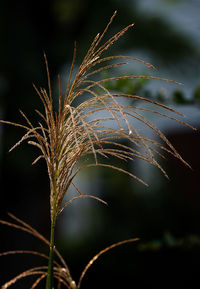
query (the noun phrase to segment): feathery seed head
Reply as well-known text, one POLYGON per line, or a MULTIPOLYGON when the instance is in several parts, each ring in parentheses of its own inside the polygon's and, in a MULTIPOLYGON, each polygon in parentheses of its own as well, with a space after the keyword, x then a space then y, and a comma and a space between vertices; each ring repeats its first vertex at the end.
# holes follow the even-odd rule
POLYGON ((26 140, 41 151, 41 155, 35 159, 34 164, 42 158, 46 160, 50 182, 50 194, 51 216, 52 220, 55 220, 57 216, 68 203, 62 205, 63 199, 70 185, 73 185, 79 194, 75 199, 83 196, 73 182, 77 174, 85 167, 98 166, 109 167, 127 174, 145 184, 143 180, 140 179, 130 172, 109 163, 98 162, 100 157, 106 160, 110 157, 114 157, 124 161, 131 160, 138 158, 150 163, 160 169, 167 176, 164 170, 156 160, 156 154, 158 148, 168 152, 187 164, 178 153, 162 132, 141 113, 147 111, 153 113, 172 119, 188 126, 189 125, 156 110, 156 106, 162 108, 175 114, 180 114, 168 107, 155 101, 135 95, 118 93, 114 93, 105 88, 104 83, 121 79, 143 79, 143 78, 173 81, 155 77, 140 76, 132 75, 118 76, 96 80, 92 80, 90 76, 94 76, 103 71, 128 64, 125 62, 121 62, 107 65, 103 65, 99 68, 94 67, 110 60, 119 60, 124 59, 138 61, 146 65, 147 67, 154 68, 151 64, 136 58, 128 56, 116 56, 102 57, 102 54, 128 30, 134 25, 132 24, 124 28, 102 44, 100 44, 116 14, 116 10, 102 34, 97 33, 73 80, 72 79, 72 74, 76 57, 76 42, 74 48, 74 54, 66 88, 64 99, 61 96, 61 92, 60 77, 59 82, 58 108, 57 111, 54 107, 49 70, 46 55, 44 55, 45 59, 48 79, 48 92, 42 88, 38 89, 34 84, 34 87, 42 102, 44 107, 44 112, 35 111, 42 120, 35 127, 24 113, 20 112, 28 124, 24 125, 3 121, 2 122, 25 128, 26 132, 19 142, 16 143, 11 150, 26 140), (161 143, 143 136, 134 125, 134 121, 150 128, 160 138, 161 143), (153 108, 148 108, 137 106, 138 101, 147 103, 153 108), (93 155, 94 162, 88 164, 86 156, 93 155), (121 99, 132 100, 132 105, 122 102, 121 99), (120 143, 119 139, 125 139, 128 143, 127 145, 120 143), (75 100, 78 100, 78 105, 73 106, 75 100), (162 142, 166 143, 166 147, 163 146, 162 142), (82 163, 78 162, 83 158, 82 163))
MULTIPOLYGON (((168 152, 188 165, 182 158, 162 132, 149 120, 144 116, 144 112, 152 113, 178 122, 193 129, 190 125, 155 109, 160 108, 166 111, 180 115, 177 111, 157 102, 140 96, 110 91, 103 85, 107 82, 122 79, 155 79, 174 82, 163 78, 131 75, 117 76, 93 81, 92 77, 103 71, 128 64, 123 62, 106 65, 102 63, 112 60, 126 59, 140 62, 151 68, 155 68, 151 64, 136 58, 128 56, 116 56, 102 57, 103 53, 127 31, 133 24, 124 28, 102 44, 101 43, 116 14, 116 10, 102 34, 98 33, 94 39, 73 80, 72 76, 76 55, 76 42, 74 46, 74 53, 65 93, 62 99, 61 94, 61 84, 60 77, 58 77, 59 90, 58 97, 58 109, 55 109, 51 86, 50 75, 46 55, 44 55, 48 79, 48 92, 42 88, 34 87, 43 104, 44 112, 35 111, 41 119, 35 127, 22 111, 19 111, 27 123, 23 125, 2 120, 1 122, 24 128, 27 133, 9 150, 12 150, 24 141, 38 148, 41 153, 34 161, 33 165, 41 159, 45 159, 50 181, 50 199, 51 223, 55 225, 56 218, 68 204, 79 198, 93 198, 101 202, 106 203, 98 197, 82 194, 74 183, 74 179, 81 170, 86 167, 100 166, 114 169, 127 174, 145 184, 145 182, 130 172, 108 162, 109 157, 114 157, 122 161, 134 160, 136 158, 143 160, 159 168, 167 178, 167 174, 156 159, 156 155, 162 156, 161 151, 168 152), (144 136, 134 123, 138 123, 150 129, 159 137, 160 141, 144 136), (71 184, 79 194, 63 204, 63 199, 71 184), (87 160, 89 155, 93 155, 93 162, 87 160), (137 103, 142 102, 149 105, 143 107, 137 103), (126 139, 126 144, 120 142, 120 139, 126 139), (132 100, 131 104, 123 100, 132 100), (101 157, 105 162, 99 161, 101 157), (103 66, 95 68, 99 64, 103 66)), ((130 239, 116 243, 102 250, 92 258, 83 271, 77 285, 72 279, 67 265, 56 248, 37 231, 27 224, 10 213, 9 215, 17 223, 12 223, 0 220, 1 223, 26 232, 40 239, 54 250, 61 264, 56 261, 53 269, 54 277, 65 286, 72 289, 80 288, 82 280, 90 266, 103 254, 115 247, 131 242, 137 241, 139 239, 130 239)), ((18 275, 1 287, 6 289, 20 279, 28 276, 39 275, 31 288, 35 288, 48 274, 46 265, 30 269, 18 275)), ((1 253, 0 256, 11 254, 24 253, 37 255, 49 259, 46 255, 33 251, 25 251, 19 250, 1 253)))

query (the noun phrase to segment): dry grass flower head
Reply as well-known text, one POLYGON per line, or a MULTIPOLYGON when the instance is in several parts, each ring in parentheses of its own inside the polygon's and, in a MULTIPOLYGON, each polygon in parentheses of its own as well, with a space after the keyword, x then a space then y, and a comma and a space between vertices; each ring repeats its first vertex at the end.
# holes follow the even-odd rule
MULTIPOLYGON (((87 167, 98 166, 110 168, 129 175, 144 184, 147 184, 131 172, 110 163, 110 156, 125 162, 139 158, 157 167, 167 176, 166 172, 157 161, 157 155, 163 156, 161 151, 170 153, 184 163, 188 165, 161 131, 141 113, 147 111, 176 121, 186 126, 191 126, 175 117, 168 116, 167 112, 180 116, 181 114, 171 108, 152 100, 136 95, 115 92, 107 90, 104 84, 109 81, 115 81, 121 79, 141 79, 145 78, 171 82, 171 80, 150 76, 138 75, 126 75, 109 77, 96 80, 96 76, 102 72, 121 66, 127 65, 129 61, 137 61, 148 67, 153 68, 151 64, 136 58, 128 56, 103 56, 104 52, 120 38, 128 29, 132 28, 133 24, 124 28, 102 44, 103 39, 117 12, 115 12, 102 34, 98 33, 92 42, 74 78, 72 79, 77 50, 75 44, 73 58, 64 96, 61 90, 61 80, 58 76, 58 106, 55 105, 55 97, 52 92, 50 76, 46 55, 45 59, 48 78, 48 89, 34 87, 44 106, 44 112, 36 111, 39 118, 37 125, 32 124, 24 112, 20 111, 26 123, 20 124, 7 121, 0 122, 24 128, 25 132, 24 136, 9 150, 11 151, 25 141, 39 149, 40 153, 33 163, 37 163, 40 159, 44 159, 47 165, 50 183, 50 202, 51 224, 55 225, 58 216, 66 206, 74 200, 87 197, 96 199, 104 203, 100 198, 90 195, 84 195, 74 183, 74 179, 81 170, 87 167), (159 141, 143 136, 134 125, 134 120, 151 129, 159 137, 159 141), (64 198, 71 184, 76 190, 78 195, 67 202, 63 203, 64 198), (149 104, 150 108, 142 107, 141 102, 149 104), (131 105, 121 101, 123 99, 132 101, 131 105), (120 143, 120 139, 125 139, 127 144, 120 143), (166 111, 161 113, 157 108, 161 108, 166 111), (108 65, 109 61, 115 62, 108 65)), ((54 263, 54 278, 64 285, 69 288, 76 288, 75 284, 64 261, 56 249, 50 247, 54 243, 48 241, 35 230, 25 223, 10 214, 13 219, 19 223, 16 227, 36 236, 45 242, 60 259, 61 264, 54 263)), ((19 279, 23 277, 35 274, 40 275, 31 288, 35 288, 48 274, 47 267, 38 267, 27 271, 19 275, 14 279, 5 284, 2 288, 7 288, 19 279)), ((83 276, 88 268, 99 255, 97 255, 85 269, 78 284, 79 288, 83 276)), ((40 254, 43 258, 51 258, 40 254)))

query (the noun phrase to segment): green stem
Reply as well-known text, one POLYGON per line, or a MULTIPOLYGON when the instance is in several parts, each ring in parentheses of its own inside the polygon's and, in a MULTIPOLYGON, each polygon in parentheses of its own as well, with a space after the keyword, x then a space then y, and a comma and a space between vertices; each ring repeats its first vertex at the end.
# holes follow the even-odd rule
POLYGON ((53 289, 53 270, 54 254, 54 250, 55 234, 55 220, 52 220, 51 223, 51 230, 50 245, 49 256, 48 269, 46 283, 46 289, 53 289))

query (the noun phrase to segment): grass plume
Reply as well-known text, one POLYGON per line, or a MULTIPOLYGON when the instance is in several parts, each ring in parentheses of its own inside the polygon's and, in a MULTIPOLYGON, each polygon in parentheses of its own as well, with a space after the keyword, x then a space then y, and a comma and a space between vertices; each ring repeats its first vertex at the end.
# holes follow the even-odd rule
POLYGON ((133 24, 127 26, 102 44, 103 39, 117 12, 115 12, 103 32, 96 35, 83 60, 74 78, 72 79, 77 50, 75 42, 73 58, 63 98, 60 76, 58 80, 58 107, 56 107, 51 85, 50 74, 46 55, 44 55, 48 79, 48 89, 34 87, 43 104, 44 112, 35 111, 40 119, 35 126, 24 113, 20 112, 25 121, 25 125, 2 120, 1 122, 23 128, 25 132, 24 136, 9 150, 11 151, 25 141, 29 144, 39 149, 40 153, 33 163, 37 163, 40 159, 44 159, 47 166, 50 183, 50 201, 51 235, 50 242, 30 226, 14 216, 10 214, 10 216, 17 224, 1 221, 1 223, 27 232, 39 238, 49 246, 49 257, 32 251, 12 251, 0 254, 26 253, 36 254, 49 259, 48 267, 38 267, 27 270, 2 286, 3 289, 7 288, 21 278, 33 275, 39 275, 31 288, 35 288, 46 277, 46 289, 53 289, 54 278, 68 288, 74 289, 79 288, 83 277, 90 266, 101 254, 116 246, 135 240, 132 239, 117 243, 103 250, 93 258, 83 271, 77 287, 70 274, 68 267, 54 246, 54 240, 56 221, 58 216, 70 203, 78 198, 93 198, 101 202, 107 203, 96 196, 85 195, 74 185, 74 179, 81 170, 87 167, 98 166, 111 168, 127 174, 146 185, 144 181, 132 173, 109 162, 110 156, 123 161, 133 160, 139 158, 157 167, 168 177, 165 171, 158 162, 156 156, 162 156, 162 151, 170 153, 184 163, 188 165, 161 131, 141 113, 147 111, 173 120, 187 126, 191 126, 175 117, 168 116, 167 112, 171 112, 180 117, 180 113, 158 102, 136 95, 113 92, 105 88, 104 84, 109 81, 115 81, 121 79, 155 79, 163 81, 174 82, 170 80, 151 76, 133 75, 117 76, 95 80, 92 77, 118 66, 125 66, 128 60, 137 61, 152 69, 153 65, 139 59, 128 56, 114 56, 104 57, 103 53, 111 47, 128 29, 132 28, 133 24), (133 124, 134 120, 151 129, 159 137, 160 142, 143 136, 133 124), (67 202, 63 203, 64 198, 71 184, 76 189, 77 195, 67 202), (152 108, 137 106, 138 102, 148 103, 152 108), (132 105, 123 104, 122 99, 132 100, 132 105), (104 64, 111 60, 125 61, 111 64, 104 64), (56 254, 62 265, 54 262, 56 254), (128 144, 126 145, 119 142, 120 139, 125 139, 128 144), (160 106, 166 113, 162 113, 157 110, 160 106), (91 154, 94 159, 89 161, 91 154))

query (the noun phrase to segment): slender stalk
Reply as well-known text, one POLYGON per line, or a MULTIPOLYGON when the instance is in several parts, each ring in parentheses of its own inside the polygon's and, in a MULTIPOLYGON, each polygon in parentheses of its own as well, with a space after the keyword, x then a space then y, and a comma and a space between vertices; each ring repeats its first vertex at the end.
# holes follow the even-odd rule
POLYGON ((54 251, 55 235, 55 222, 54 218, 51 222, 51 230, 50 245, 49 256, 48 269, 46 283, 46 289, 53 289, 53 269, 54 255, 54 251))
POLYGON ((51 210, 50 208, 51 216, 51 227, 50 240, 49 259, 48 264, 48 268, 46 282, 46 289, 52 289, 54 288, 53 283, 54 275, 53 277, 54 265, 54 256, 55 238, 55 233, 56 215, 56 207, 55 209, 56 203, 57 184, 58 171, 57 167, 56 170, 54 182, 54 186, 52 192, 51 190, 51 194, 53 191, 52 198, 52 202, 50 202, 50 204, 51 210))

